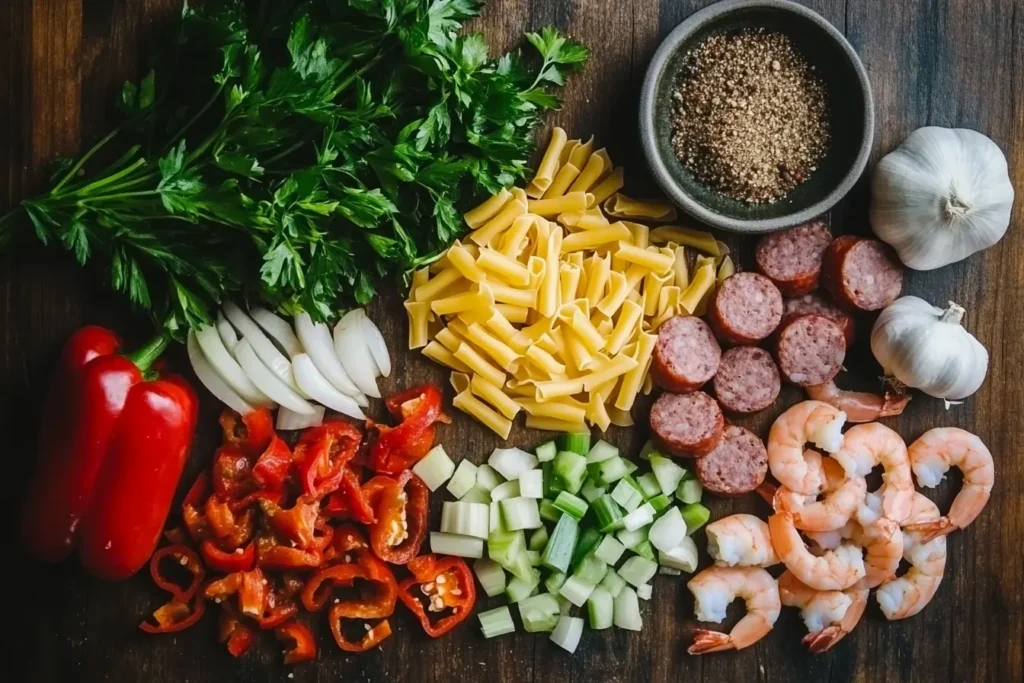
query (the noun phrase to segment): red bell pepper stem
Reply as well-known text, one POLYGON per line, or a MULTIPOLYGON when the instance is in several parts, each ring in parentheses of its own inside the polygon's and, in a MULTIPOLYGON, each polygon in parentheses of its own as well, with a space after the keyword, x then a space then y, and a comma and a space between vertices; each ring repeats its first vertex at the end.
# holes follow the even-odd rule
POLYGON ((166 333, 161 333, 134 351, 123 356, 129 360, 144 374, 149 370, 153 364, 161 355, 171 342, 171 337, 166 333))

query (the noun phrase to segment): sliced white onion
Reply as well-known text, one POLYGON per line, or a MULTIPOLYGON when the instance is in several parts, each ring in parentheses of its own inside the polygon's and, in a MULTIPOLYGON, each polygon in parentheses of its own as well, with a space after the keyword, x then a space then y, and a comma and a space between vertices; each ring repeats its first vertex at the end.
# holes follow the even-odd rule
POLYGON ((238 341, 238 335, 235 329, 225 317, 222 311, 218 311, 217 317, 215 325, 222 341, 228 351, 231 352, 238 341))
POLYGON ((290 357, 303 352, 302 346, 292 329, 291 325, 284 319, 264 307, 252 307, 249 313, 252 318, 283 350, 290 357))
POLYGON ((307 354, 298 354, 293 359, 293 364, 296 380, 302 390, 313 399, 333 410, 357 419, 364 420, 365 415, 353 398, 340 392, 325 379, 307 354))
POLYGON ((263 393, 249 377, 225 346, 215 326, 206 326, 196 331, 196 339, 205 357, 221 378, 242 398, 253 405, 267 405, 273 402, 270 397, 263 393))
POLYGON ((363 312, 361 322, 364 340, 373 358, 379 374, 389 378, 392 368, 391 361, 385 340, 379 329, 371 319, 363 312))
POLYGON ((365 342, 361 320, 366 315, 359 309, 354 309, 343 316, 334 329, 334 345, 338 356, 346 372, 362 393, 375 398, 381 397, 374 375, 375 363, 365 342))
POLYGON ((186 347, 189 359, 196 376, 212 395, 231 409, 243 415, 253 411, 254 407, 238 395, 217 373, 209 364, 197 340, 194 330, 189 330, 186 347))
POLYGON ((361 405, 368 405, 368 401, 361 403, 358 398, 362 393, 349 377, 337 356, 329 328, 324 323, 314 323, 308 314, 304 312, 297 315, 294 320, 296 334, 303 347, 318 370, 337 390, 354 398, 361 405))
POLYGON ((314 406, 314 413, 311 415, 300 414, 283 407, 278 410, 276 422, 276 429, 285 431, 300 430, 318 426, 322 424, 325 412, 324 406, 314 406))
POLYGON ((243 338, 235 348, 235 355, 241 367, 252 381, 260 390, 281 405, 298 413, 308 415, 314 413, 314 407, 295 392, 274 373, 264 365, 257 356, 248 339, 243 338))
POLYGON ((223 311, 232 325, 240 331, 244 339, 248 340, 253 350, 265 366, 269 369, 294 391, 301 394, 294 378, 291 362, 266 335, 260 327, 242 309, 232 302, 224 302, 223 311))

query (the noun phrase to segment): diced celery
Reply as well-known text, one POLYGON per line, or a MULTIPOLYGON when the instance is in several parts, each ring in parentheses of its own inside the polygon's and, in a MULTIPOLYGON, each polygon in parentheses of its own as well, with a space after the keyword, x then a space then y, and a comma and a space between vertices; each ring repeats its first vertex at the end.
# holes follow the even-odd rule
POLYGON ((541 551, 527 550, 526 553, 530 566, 535 567, 535 568, 541 566, 541 551))
POLYGON ((567 433, 556 436, 556 444, 559 451, 566 451, 575 453, 584 456, 586 456, 590 449, 591 434, 587 433, 567 433))
POLYGON ((559 594, 566 598, 574 605, 579 607, 584 604, 595 587, 595 585, 587 583, 575 576, 570 576, 559 590, 559 594))
POLYGON ((589 503, 593 503, 598 498, 606 492, 606 487, 598 487, 588 478, 584 483, 580 491, 580 495, 589 503))
POLYGON ((477 467, 477 472, 476 487, 488 492, 492 491, 495 487, 504 482, 504 478, 500 475, 489 465, 485 463, 477 467))
POLYGON ((537 456, 517 448, 500 448, 493 451, 487 462, 493 468, 507 480, 517 480, 521 473, 536 468, 539 462, 537 456))
POLYGON ((624 525, 627 530, 635 530, 648 525, 654 521, 654 508, 649 503, 645 503, 625 516, 623 520, 624 525))
POLYGON ((582 530, 579 534, 577 542, 572 555, 571 562, 572 566, 576 567, 580 561, 591 554, 597 546, 601 539, 601 536, 595 529, 587 527, 582 530))
POLYGON ((662 493, 666 495, 672 495, 676 490, 680 482, 683 478, 685 470, 673 461, 663 456, 652 454, 649 460, 653 473, 656 477, 662 493))
POLYGON ((557 522, 562 515, 562 511, 557 508, 551 500, 543 499, 539 503, 539 512, 542 519, 551 522, 557 522))
POLYGON ((447 501, 443 503, 440 529, 443 533, 470 536, 486 540, 489 534, 489 504, 473 503, 460 501, 456 502, 447 501))
POLYGON ((628 474, 630 470, 625 460, 618 456, 614 456, 606 460, 588 465, 588 475, 599 485, 606 486, 617 481, 628 474))
POLYGON ((598 529, 602 532, 607 533, 615 531, 622 528, 622 511, 611 495, 607 494, 603 494, 592 502, 593 513, 596 520, 598 529))
POLYGON ((514 632, 515 628, 509 608, 505 606, 479 613, 478 617, 484 637, 489 639, 501 635, 514 632))
POLYGON ((508 498, 519 497, 520 493, 519 484, 518 480, 509 480, 495 487, 491 492, 491 501, 500 501, 508 498))
POLYGON ((417 475, 432 492, 436 490, 451 478, 456 468, 454 463, 441 445, 436 445, 419 461, 412 468, 413 473, 417 475))
POLYGON ((531 577, 532 568, 526 555, 526 547, 525 534, 521 531, 504 531, 502 532, 492 532, 489 536, 487 542, 488 556, 519 578, 527 580, 531 577))
POLYGON ((632 475, 638 468, 637 464, 630 460, 624 460, 624 464, 626 469, 626 476, 632 475))
POLYGON ((587 604, 590 629, 598 630, 605 629, 611 627, 613 623, 613 595, 605 588, 600 585, 593 590, 588 600, 587 604))
POLYGON ((530 596, 540 583, 540 571, 535 569, 531 569, 531 573, 529 578, 525 580, 515 576, 508 584, 505 591, 507 599, 512 603, 516 603, 530 596))
POLYGON ((534 498, 539 499, 543 497, 544 490, 543 483, 543 472, 539 469, 534 469, 522 473, 518 479, 520 491, 520 496, 528 498, 534 498))
POLYGON ((664 510, 671 506, 673 500, 664 494, 660 494, 647 501, 654 509, 656 514, 660 513, 664 510))
POLYGON ((540 463, 549 462, 553 460, 557 452, 557 448, 554 441, 549 441, 542 444, 535 449, 536 455, 540 463))
POLYGON ((594 552, 594 556, 600 559, 610 566, 614 565, 618 562, 625 550, 624 545, 618 541, 615 537, 609 534, 603 537, 594 552))
POLYGON ((518 602, 518 608, 525 631, 532 633, 550 631, 554 629, 560 615, 560 605, 558 599, 550 593, 542 593, 525 598, 518 602))
POLYGON ((618 570, 618 574, 629 583, 635 587, 639 586, 646 583, 652 579, 656 573, 658 565, 654 562, 640 556, 635 555, 628 558, 618 570))
POLYGON ((501 515, 499 502, 495 501, 489 504, 489 535, 497 531, 506 531, 501 515))
POLYGON ((587 471, 586 460, 585 456, 569 451, 560 451, 556 456, 553 464, 554 484, 560 489, 575 494, 581 489, 587 471))
POLYGON ((528 543, 528 550, 543 551, 549 539, 549 534, 547 529, 542 526, 536 530, 530 535, 528 543))
POLYGON ((646 529, 641 529, 630 531, 623 529, 616 534, 616 538, 628 549, 632 550, 648 540, 648 533, 646 529))
POLYGON ((657 480, 654 474, 649 472, 635 479, 637 480, 646 501, 660 494, 661 490, 657 480))
POLYGON ((699 503, 692 503, 684 506, 681 510, 681 514, 686 524, 688 534, 691 534, 705 524, 710 519, 710 511, 706 507, 699 503))
POLYGON ((642 493, 625 481, 620 480, 612 490, 610 496, 622 509, 629 513, 635 510, 643 501, 642 493))
POLYGON ((649 531, 648 538, 652 545, 660 551, 667 551, 678 546, 686 535, 687 529, 679 508, 672 507, 654 522, 649 531))
POLYGON ((614 617, 613 622, 616 627, 629 630, 640 631, 642 628, 642 621, 639 610, 639 605, 636 592, 632 588, 625 586, 614 599, 613 604, 614 617))
POLYGON ((483 540, 474 537, 436 532, 430 532, 430 544, 431 552, 438 554, 472 558, 479 558, 483 556, 483 540))
POLYGON ((532 498, 514 497, 516 498, 507 498, 500 501, 502 518, 508 530, 535 529, 542 526, 537 500, 532 498))
POLYGON ((570 564, 577 539, 578 529, 578 521, 570 515, 562 514, 556 525, 552 534, 542 554, 542 565, 552 571, 567 572, 570 564))
POLYGON ((586 455, 586 461, 588 464, 599 463, 619 455, 619 449, 603 440, 598 440, 586 455))
POLYGON ((566 491, 561 491, 554 501, 555 507, 564 512, 573 516, 578 520, 582 519, 589 507, 586 501, 566 491))
POLYGON ((551 593, 557 593, 569 576, 565 573, 556 571, 548 576, 544 583, 545 588, 551 593))
POLYGON ((688 504, 695 504, 700 502, 703 490, 702 486, 698 479, 690 479, 681 481, 676 492, 676 497, 682 502, 688 504))
POLYGON ((460 498, 468 492, 476 484, 476 472, 477 468, 475 464, 464 458, 459 464, 450 480, 449 480, 446 488, 456 499, 460 498))
POLYGON ((498 563, 488 558, 480 558, 475 561, 473 566, 477 577, 484 591, 488 597, 493 597, 501 594, 505 591, 506 585, 506 579, 505 572, 498 563))
POLYGON ((572 575, 574 577, 587 584, 596 585, 601 581, 608 570, 607 564, 591 554, 582 558, 572 575))
POLYGON ((555 597, 559 604, 560 608, 560 616, 569 615, 574 607, 574 606, 569 600, 564 597, 560 595, 556 594, 555 597))
POLYGON ((638 598, 644 600, 651 600, 653 593, 653 587, 649 584, 644 584, 637 587, 636 590, 638 598))
POLYGON ((645 540, 636 546, 632 551, 644 558, 653 561, 656 559, 655 551, 649 540, 645 540))
POLYGON ((622 589, 627 586, 625 580, 615 571, 608 571, 605 575, 600 584, 601 587, 609 591, 613 598, 617 596, 622 589))
POLYGON ((692 573, 696 568, 698 560, 698 553, 696 545, 691 536, 686 536, 680 545, 665 552, 659 552, 658 561, 662 566, 680 570, 687 573, 692 573))
POLYGON ((468 490, 459 500, 466 503, 477 503, 488 504, 492 501, 489 492, 483 490, 475 486, 468 490))
POLYGON ((648 440, 641 449, 638 457, 643 460, 649 460, 651 454, 658 454, 658 451, 653 444, 652 441, 648 440))
POLYGON ((553 499, 557 496, 557 493, 563 489, 554 472, 554 462, 550 461, 542 464, 541 468, 542 472, 544 491, 544 498, 553 499))
POLYGON ((584 621, 580 618, 563 615, 559 619, 551 636, 550 640, 561 648, 570 653, 574 653, 578 646, 583 631, 584 621))

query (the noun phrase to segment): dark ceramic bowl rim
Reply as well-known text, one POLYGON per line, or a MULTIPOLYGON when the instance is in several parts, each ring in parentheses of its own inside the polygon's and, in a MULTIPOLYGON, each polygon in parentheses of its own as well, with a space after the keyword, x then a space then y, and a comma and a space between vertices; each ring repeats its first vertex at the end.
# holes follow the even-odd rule
POLYGON ((865 169, 872 146, 874 126, 874 105, 868 75, 858 55, 843 35, 826 19, 812 10, 789 0, 724 0, 693 14, 676 27, 660 45, 647 70, 640 95, 639 126, 642 146, 653 175, 664 192, 687 213, 712 226, 739 233, 761 233, 774 231, 806 222, 828 211, 852 189, 865 169), (724 215, 695 200, 677 180, 661 154, 654 120, 658 84, 671 58, 687 39, 709 22, 733 12, 752 8, 775 10, 796 14, 808 20, 841 49, 857 76, 857 85, 863 93, 864 108, 860 147, 853 163, 835 187, 824 198, 801 210, 778 217, 759 219, 743 219, 724 215))

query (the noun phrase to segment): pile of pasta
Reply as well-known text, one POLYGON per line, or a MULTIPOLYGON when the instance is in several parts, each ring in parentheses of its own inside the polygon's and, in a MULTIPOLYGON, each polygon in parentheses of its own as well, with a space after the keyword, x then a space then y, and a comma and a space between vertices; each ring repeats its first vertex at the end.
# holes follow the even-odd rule
POLYGON ((658 326, 678 313, 701 315, 717 283, 734 271, 726 246, 707 233, 674 225, 651 226, 637 221, 672 222, 677 210, 667 202, 632 199, 618 192, 624 187, 623 169, 613 167, 605 149, 593 150, 593 141, 568 140, 565 131, 556 127, 534 178, 526 187, 501 191, 464 215, 470 232, 430 266, 414 273, 407 303, 410 348, 421 348, 425 356, 453 370, 454 405, 507 439, 515 416, 524 411, 528 427, 554 431, 578 432, 633 424, 630 413, 639 392, 652 390, 648 374, 658 326), (688 265, 687 250, 693 248, 696 259, 688 265))

